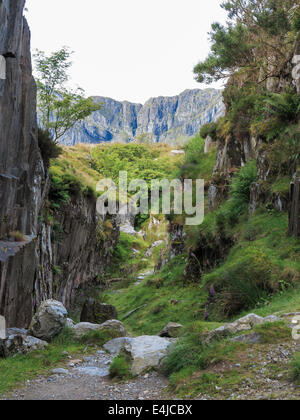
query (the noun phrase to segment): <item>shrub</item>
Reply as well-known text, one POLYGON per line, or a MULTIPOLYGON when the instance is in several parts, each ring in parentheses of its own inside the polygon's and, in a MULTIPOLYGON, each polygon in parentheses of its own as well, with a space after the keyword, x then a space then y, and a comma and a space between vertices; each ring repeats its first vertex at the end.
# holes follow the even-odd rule
POLYGON ((60 334, 53 339, 52 344, 56 346, 67 346, 75 343, 76 339, 75 338, 74 332, 71 328, 65 327, 64 328, 60 334))
POLYGON ((47 168, 49 167, 50 159, 55 158, 57 158, 62 152, 62 150, 52 139, 49 132, 46 130, 39 129, 38 132, 38 142, 41 153, 44 163, 47 168))
POLYGON ((235 200, 237 202, 249 204, 251 184, 257 180, 257 169, 255 160, 247 163, 234 178, 231 187, 231 192, 230 190, 231 195, 235 200))
POLYGON ((213 139, 212 140, 216 141, 216 138, 217 124, 214 122, 211 123, 203 125, 200 131, 200 136, 204 139, 208 136, 209 136, 213 139))
POLYGON ((238 222, 240 216, 248 211, 249 204, 250 200, 251 184, 257 180, 257 170, 255 161, 251 161, 244 166, 235 176, 231 184, 230 191, 230 198, 227 203, 223 209, 223 215, 227 221, 231 226, 238 222))
POLYGON ((128 357, 125 356, 127 355, 119 355, 113 359, 112 363, 111 363, 109 371, 110 371, 110 375, 112 378, 123 379, 128 379, 132 377, 130 361, 128 357))
POLYGON ((208 368, 210 365, 215 364, 226 359, 227 357, 232 355, 235 349, 239 347, 238 343, 222 341, 224 342, 216 341, 209 345, 203 343, 200 334, 205 332, 203 328, 191 327, 184 337, 180 338, 176 344, 170 348, 170 350, 162 365, 162 369, 163 373, 169 376, 179 372, 182 372, 188 370, 190 373, 208 368))
POLYGON ((235 248, 229 256, 225 264, 218 269, 204 276, 204 280, 207 282, 208 286, 213 286, 216 293, 216 299, 213 308, 213 312, 219 317, 230 317, 235 315, 244 310, 254 308, 258 303, 267 298, 272 294, 281 290, 281 286, 278 266, 274 264, 268 255, 255 245, 249 245, 246 249, 240 248, 235 248))
POLYGON ((198 136, 194 136, 185 146, 185 160, 178 173, 174 174, 174 178, 178 178, 195 179, 199 178, 209 180, 211 177, 215 163, 216 153, 214 149, 209 154, 204 154, 204 140, 198 136))

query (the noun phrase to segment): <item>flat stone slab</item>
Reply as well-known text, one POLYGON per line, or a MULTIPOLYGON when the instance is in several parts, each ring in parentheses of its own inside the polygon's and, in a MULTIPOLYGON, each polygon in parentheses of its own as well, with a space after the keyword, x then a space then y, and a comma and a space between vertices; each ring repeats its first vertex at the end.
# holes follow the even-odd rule
POLYGON ((53 374, 60 375, 68 375, 69 373, 70 372, 66 369, 60 368, 56 368, 58 369, 53 369, 51 373, 53 374))
POLYGON ((88 367, 80 367, 74 368, 74 371, 84 375, 93 376, 104 377, 109 376, 109 366, 103 368, 90 366, 88 367))
POLYGON ((247 334, 238 336, 231 339, 230 341, 235 342, 237 342, 249 344, 255 344, 260 342, 261 340, 261 335, 258 333, 254 332, 254 333, 247 334))

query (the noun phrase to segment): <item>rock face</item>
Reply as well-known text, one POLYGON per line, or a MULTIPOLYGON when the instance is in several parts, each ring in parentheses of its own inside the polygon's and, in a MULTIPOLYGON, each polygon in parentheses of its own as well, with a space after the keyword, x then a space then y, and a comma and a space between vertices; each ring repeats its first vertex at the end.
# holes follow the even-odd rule
POLYGON ((60 140, 63 145, 73 145, 79 143, 127 142, 140 138, 150 143, 163 142, 174 144, 179 140, 187 139, 198 133, 202 125, 216 120, 223 115, 225 110, 222 99, 222 91, 211 89, 203 90, 195 89, 183 91, 179 96, 152 98, 143 105, 126 102, 118 102, 109 98, 95 97, 94 102, 103 104, 102 109, 94 113, 83 122, 79 124, 71 130, 60 140))
POLYGON ((42 203, 41 187, 38 191, 35 186, 41 185, 44 178, 44 169, 38 145, 36 117, 36 87, 32 75, 30 45, 30 32, 26 21, 23 17, 24 0, 3 0, 0 4, 0 17, 1 27, 0 44, 1 68, 6 77, 0 79, 0 214, 0 237, 11 231, 18 230, 29 235, 36 234, 38 213, 42 203))
POLYGON ((292 60, 293 68, 292 74, 293 82, 296 88, 298 94, 300 94, 300 39, 298 36, 298 41, 296 44, 295 52, 294 56, 292 60))
POLYGON ((67 316, 67 311, 61 302, 53 300, 48 300, 43 302, 34 316, 30 325, 29 330, 29 334, 40 339, 47 341, 51 341, 54 337, 60 333, 66 324, 67 316))
POLYGON ((43 163, 38 145, 36 115, 36 86, 32 76, 30 46, 30 32, 26 21, 23 17, 24 0, 2 0, 0 4, 0 23, 1 27, 0 42, 1 71, 0 86, 0 249, 4 247, 1 239, 7 235, 10 231, 17 230, 28 236, 28 244, 14 257, 1 258, 0 267, 0 313, 6 317, 8 325, 19 326, 24 326, 29 323, 33 313, 34 297, 32 292, 34 288, 35 262, 35 245, 32 241, 38 230, 38 217, 43 201, 43 196, 46 186, 46 177, 43 163))
MULTIPOLYGON (((107 241, 97 242, 95 226, 101 222, 96 213, 96 199, 92 197, 72 197, 69 203, 58 210, 55 216, 55 226, 44 221, 45 209, 49 196, 50 181, 48 172, 44 166, 39 147, 36 112, 36 86, 32 75, 30 45, 30 32, 23 14, 25 0, 2 0, 0 4, 0 201, 0 314, 5 316, 8 327, 28 327, 34 314, 41 303, 45 300, 54 298, 62 302, 67 309, 74 305, 79 291, 83 290, 98 281, 98 277, 103 273, 119 237, 119 230, 116 220, 112 220, 113 228, 111 237, 107 241), (24 241, 19 243, 6 241, 10 231, 20 231, 24 236, 24 241)), ((127 109, 125 113, 129 115, 131 111, 127 109)))
POLYGON ((86 143, 95 144, 114 141, 127 142, 133 139, 135 136, 137 128, 138 114, 142 107, 142 104, 135 104, 127 102, 119 102, 110 98, 102 97, 94 97, 93 99, 95 103, 102 104, 102 108, 98 111, 94 113, 81 123, 78 124, 65 135, 61 140, 61 144, 68 145, 74 145, 78 143, 86 143))
POLYGON ((290 198, 289 219, 289 233, 297 237, 300 237, 300 178, 298 175, 292 183, 291 182, 290 194, 290 198))
POLYGON ((109 263, 114 249, 118 241, 119 235, 119 227, 115 218, 111 219, 112 227, 111 236, 104 241, 97 240, 96 227, 103 222, 98 216, 96 210, 96 199, 92 197, 84 197, 78 198, 74 196, 69 203, 58 210, 55 215, 56 224, 59 228, 59 232, 55 231, 52 226, 44 224, 41 228, 41 233, 38 239, 38 251, 39 261, 37 265, 38 279, 36 286, 37 302, 50 298, 54 298, 62 302, 68 310, 76 303, 82 307, 86 297, 86 288, 97 284, 98 278, 102 274, 109 263), (52 269, 54 265, 60 267, 60 273, 55 274, 52 269))
POLYGON ((81 322, 88 322, 92 323, 101 324, 108 320, 114 319, 118 319, 118 314, 116 309, 114 306, 97 302, 91 298, 86 300, 83 307, 80 319, 81 322))

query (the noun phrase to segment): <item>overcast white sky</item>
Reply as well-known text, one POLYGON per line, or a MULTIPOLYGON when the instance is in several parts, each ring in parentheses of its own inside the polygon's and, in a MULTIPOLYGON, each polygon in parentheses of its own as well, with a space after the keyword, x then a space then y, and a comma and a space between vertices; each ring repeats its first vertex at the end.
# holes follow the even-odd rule
POLYGON ((196 63, 205 58, 209 51, 208 32, 213 21, 225 22, 225 13, 220 7, 221 0, 27 0, 26 6, 28 10, 25 14, 30 24, 32 35, 32 49, 38 48, 49 53, 66 45, 75 51, 71 73, 73 83, 85 89, 88 95, 107 96, 116 99, 143 103, 151 97, 176 95, 188 88, 200 88, 205 87, 194 82, 193 68, 196 63))

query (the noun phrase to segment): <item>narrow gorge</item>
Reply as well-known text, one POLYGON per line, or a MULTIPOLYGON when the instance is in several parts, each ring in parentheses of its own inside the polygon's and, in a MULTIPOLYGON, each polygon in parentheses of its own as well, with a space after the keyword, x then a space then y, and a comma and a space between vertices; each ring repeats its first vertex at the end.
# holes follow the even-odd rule
MULTIPOLYGON (((1 0, 0 6, 0 399, 175 400, 261 400, 300 399, 300 343, 298 335, 300 314, 300 3, 291 0, 279 1, 245 2, 245 8, 233 0, 223 3, 230 23, 226 26, 213 24, 211 35, 211 54, 196 66, 193 73, 201 84, 226 79, 225 89, 188 89, 178 96, 153 98, 143 105, 100 97, 85 98, 64 91, 52 93, 54 107, 48 113, 48 127, 42 127, 43 94, 41 80, 33 77, 29 26, 24 16, 25 0, 1 0), (121 213, 101 215, 97 204, 100 195, 99 182, 111 178, 115 195, 122 189, 119 173, 126 171, 128 183, 141 178, 148 189, 153 179, 176 180, 183 184, 190 179, 194 194, 197 180, 204 180, 204 222, 195 226, 185 223, 189 213, 177 214, 174 204, 169 213, 163 215, 162 198, 158 193, 159 211, 147 214, 121 213), (56 139, 55 117, 64 113, 67 120, 77 99, 77 120, 56 139)), ((125 209, 121 194, 115 208, 125 209)), ((149 189, 146 196, 149 204, 155 193, 149 189)), ((126 190, 126 200, 135 196, 126 190)), ((59 56, 69 55, 63 48, 59 56)))

